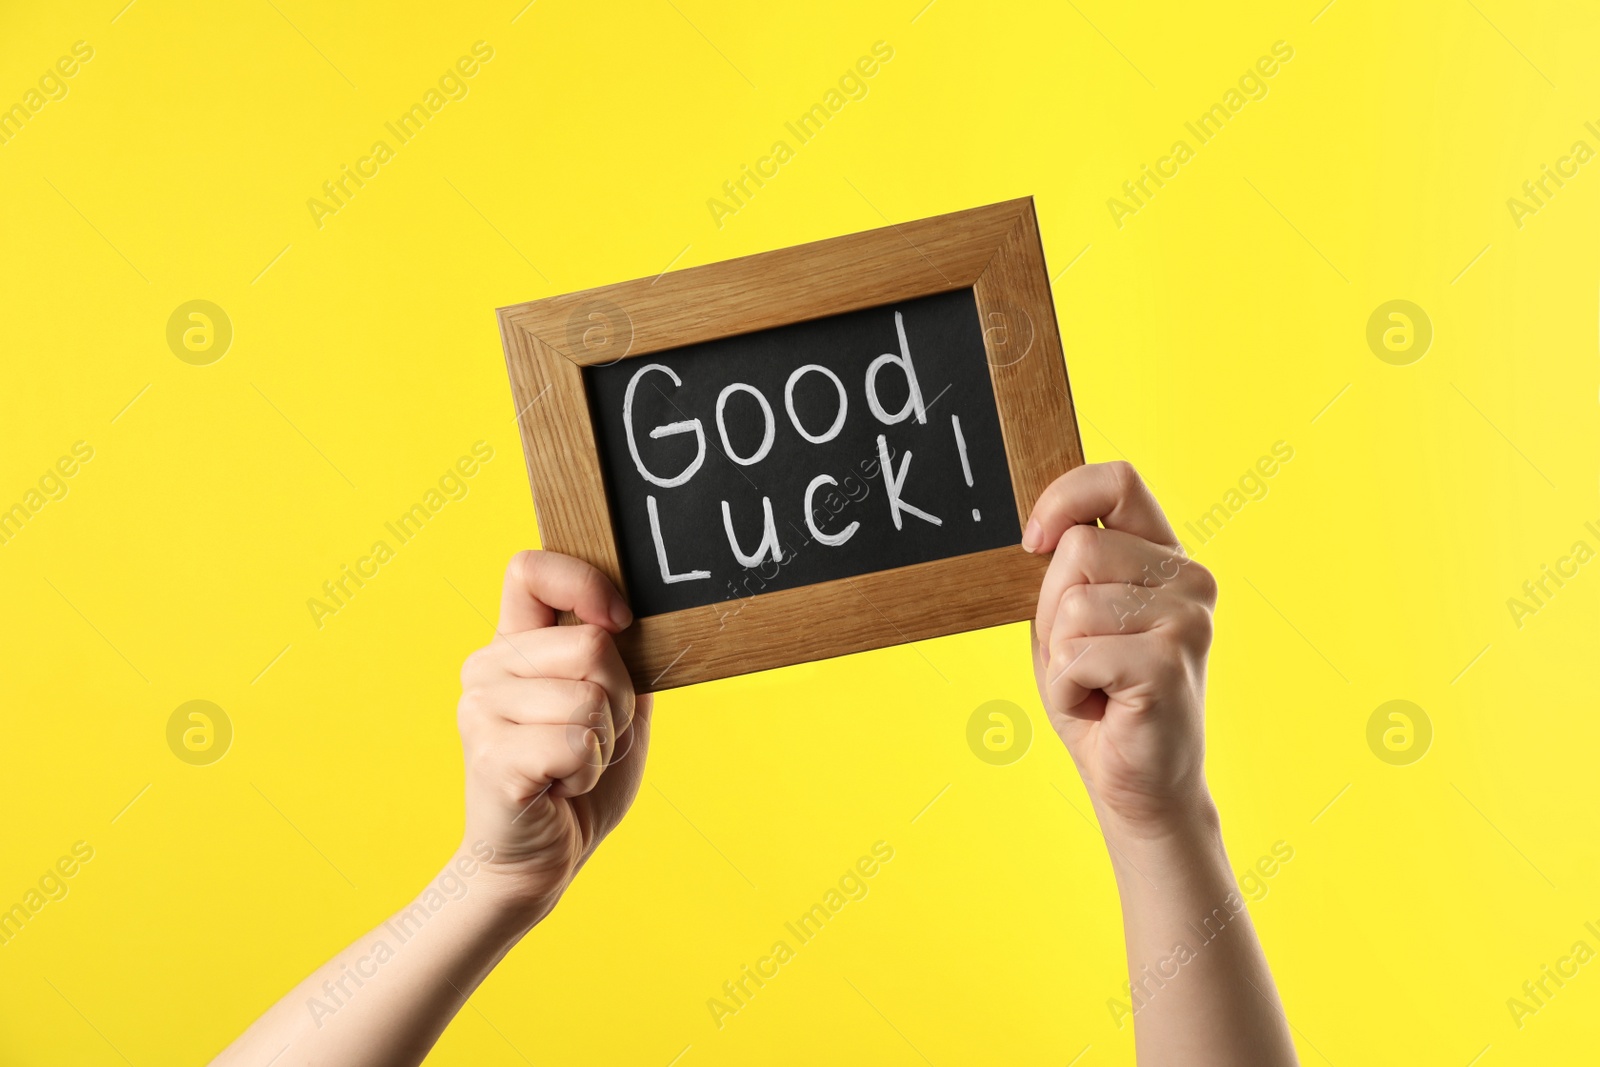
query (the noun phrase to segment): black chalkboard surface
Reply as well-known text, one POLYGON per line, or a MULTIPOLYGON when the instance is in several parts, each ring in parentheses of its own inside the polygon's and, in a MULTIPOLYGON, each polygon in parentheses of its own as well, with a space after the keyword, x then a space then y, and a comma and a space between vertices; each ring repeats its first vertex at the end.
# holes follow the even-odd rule
POLYGON ((583 368, 583 376, 628 597, 636 615, 644 617, 1020 543, 1014 492, 974 292, 961 289, 583 368))

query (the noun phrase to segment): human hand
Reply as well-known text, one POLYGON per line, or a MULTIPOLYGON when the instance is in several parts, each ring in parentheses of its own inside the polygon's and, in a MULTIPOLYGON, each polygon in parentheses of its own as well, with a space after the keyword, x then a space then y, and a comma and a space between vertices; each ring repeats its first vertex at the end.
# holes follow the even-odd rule
POLYGON ((631 612, 610 582, 588 563, 552 552, 526 550, 513 557, 506 571, 497 636, 489 645, 470 654, 463 668, 458 718, 466 768, 466 840, 480 856, 486 844, 493 854, 483 868, 504 891, 504 900, 532 923, 545 916, 597 845, 622 819, 639 789, 649 736, 651 697, 636 697, 632 683, 611 637, 632 622, 631 612), (556 610, 573 610, 580 624, 556 626, 556 610))
POLYGON ((1133 467, 1125 462, 1081 466, 1059 477, 1039 496, 1024 534, 1023 547, 1035 553, 1054 552, 1039 597, 1032 642, 1036 682, 1050 720, 1070 752, 1108 830, 1154 835, 1197 818, 1215 817, 1203 773, 1205 672, 1218 586, 1207 569, 1188 559, 1167 519, 1133 467))

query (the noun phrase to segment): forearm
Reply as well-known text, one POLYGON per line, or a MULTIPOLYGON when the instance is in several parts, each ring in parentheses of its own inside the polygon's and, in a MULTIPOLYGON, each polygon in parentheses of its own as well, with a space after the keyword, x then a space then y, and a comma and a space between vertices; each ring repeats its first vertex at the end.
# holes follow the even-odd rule
POLYGON ((508 565, 494 640, 467 659, 458 714, 466 773, 466 842, 414 900, 300 983, 213 1062, 224 1067, 336 1065, 340 1067, 397 1067, 419 1064, 477 986, 519 940, 548 913, 602 839, 615 828, 638 792, 649 740, 652 699, 635 695, 628 670, 611 637, 632 621, 626 603, 605 576, 583 561, 547 552, 522 552, 508 565), (576 614, 579 625, 556 625, 558 611, 576 614))
POLYGON ((344 950, 295 987, 213 1062, 217 1065, 299 1065, 336 1063, 346 1067, 395 1067, 420 1063, 467 998, 531 925, 531 917, 507 901, 504 887, 465 849, 408 905, 344 950))
POLYGON ((1132 1017, 1140 1067, 1232 1067, 1245 1062, 1257 1067, 1288 1067, 1297 1063, 1288 1027, 1268 965, 1226 857, 1215 807, 1207 796, 1175 826, 1134 830, 1101 813, 1122 902, 1130 981, 1125 1007, 1132 1017))

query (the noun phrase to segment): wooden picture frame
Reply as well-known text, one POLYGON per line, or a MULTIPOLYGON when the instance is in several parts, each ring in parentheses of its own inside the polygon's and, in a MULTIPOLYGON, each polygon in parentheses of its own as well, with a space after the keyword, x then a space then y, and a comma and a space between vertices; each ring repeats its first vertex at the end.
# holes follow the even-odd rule
MULTIPOLYGON (((1025 198, 502 308, 498 315, 543 547, 588 561, 627 595, 582 368, 951 290, 971 289, 975 294, 1020 524, 1025 522, 1039 493, 1057 476, 1084 461, 1032 198, 1025 198)), ((1018 545, 749 596, 733 611, 696 608, 640 618, 616 640, 639 692, 647 692, 1032 618, 1047 559, 1026 552, 1018 545)))

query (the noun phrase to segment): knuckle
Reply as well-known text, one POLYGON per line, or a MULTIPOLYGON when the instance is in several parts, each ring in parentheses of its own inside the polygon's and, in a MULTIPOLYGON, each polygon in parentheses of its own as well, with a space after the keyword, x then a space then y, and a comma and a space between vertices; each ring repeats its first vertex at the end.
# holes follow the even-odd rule
POLYGON ((1170 612, 1164 614, 1159 624, 1154 631, 1161 642, 1163 660, 1180 658, 1192 652, 1204 654, 1212 642, 1214 627, 1212 612, 1205 604, 1192 600, 1177 603, 1170 612))
POLYGON ((1098 548, 1097 527, 1085 524, 1069 526, 1060 539, 1059 550, 1065 554, 1068 562, 1079 569, 1084 569, 1094 556, 1098 548))
POLYGON ((465 760, 470 776, 492 780, 499 771, 500 760, 497 748, 492 743, 480 742, 469 745, 465 760))
POLYGON ((1142 484, 1142 480, 1136 468, 1129 462, 1125 460, 1119 460, 1108 463, 1108 470, 1118 488, 1126 492, 1136 489, 1142 484))
POLYGON ((524 549, 515 553, 510 560, 507 568, 509 572, 517 576, 518 580, 525 580, 534 562, 538 557, 538 550, 530 549, 524 549))
POLYGON ((488 700, 483 690, 475 686, 469 686, 464 688, 458 704, 458 722, 465 727, 486 717, 489 710, 488 700))
POLYGON ((1088 586, 1080 584, 1070 585, 1062 594, 1060 609, 1060 617, 1070 631, 1079 632, 1089 623, 1092 609, 1091 594, 1088 586))
POLYGON ((1215 605, 1219 591, 1219 586, 1216 578, 1210 570, 1197 563, 1190 561, 1187 566, 1190 580, 1194 587, 1196 596, 1208 606, 1215 605))
POLYGON ((468 654, 464 660, 461 672, 461 681, 464 689, 473 687, 474 680, 489 672, 490 668, 491 652, 486 648, 479 648, 468 654))

